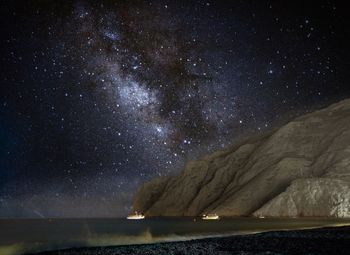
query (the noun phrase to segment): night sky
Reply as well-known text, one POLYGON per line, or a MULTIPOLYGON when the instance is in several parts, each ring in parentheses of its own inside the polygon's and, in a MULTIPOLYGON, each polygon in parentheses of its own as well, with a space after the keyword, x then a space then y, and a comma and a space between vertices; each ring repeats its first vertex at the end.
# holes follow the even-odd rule
POLYGON ((229 4, 210 1, 32 1, 1 1, 0 144, 0 217, 114 217, 126 215, 130 210, 132 196, 140 184, 155 177, 178 173, 187 161, 228 146, 246 136, 266 132, 302 114, 321 108, 350 96, 349 16, 345 7, 326 1, 267 1, 233 1, 229 4))

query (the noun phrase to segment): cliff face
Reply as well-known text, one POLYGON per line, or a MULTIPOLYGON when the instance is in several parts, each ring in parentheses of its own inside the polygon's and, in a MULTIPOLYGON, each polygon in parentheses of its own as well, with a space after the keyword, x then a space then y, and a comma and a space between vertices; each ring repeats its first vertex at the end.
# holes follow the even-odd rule
POLYGON ((134 202, 134 209, 143 213, 148 216, 193 216, 208 213, 216 213, 222 216, 325 216, 350 217, 350 98, 319 111, 299 117, 271 134, 249 140, 232 148, 214 153, 197 161, 189 162, 178 176, 156 179, 142 186, 136 195, 134 202))

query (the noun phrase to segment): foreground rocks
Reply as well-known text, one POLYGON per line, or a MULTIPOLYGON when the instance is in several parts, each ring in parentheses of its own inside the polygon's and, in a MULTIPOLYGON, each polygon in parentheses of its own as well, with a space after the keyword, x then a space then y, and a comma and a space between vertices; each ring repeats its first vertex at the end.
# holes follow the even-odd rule
POLYGON ((316 216, 350 217, 350 100, 344 100, 325 109, 308 114, 296 119, 272 133, 247 140, 240 144, 189 163, 178 176, 156 179, 143 185, 135 196, 133 209, 143 213, 147 216, 193 216, 209 213, 215 213, 224 216, 316 216))

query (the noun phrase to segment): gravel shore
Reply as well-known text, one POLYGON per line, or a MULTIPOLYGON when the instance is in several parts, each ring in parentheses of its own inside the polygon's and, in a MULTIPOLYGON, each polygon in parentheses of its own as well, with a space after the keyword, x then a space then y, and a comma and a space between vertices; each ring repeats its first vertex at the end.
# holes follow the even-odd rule
POLYGON ((350 227, 328 227, 330 228, 290 231, 276 231, 256 234, 204 239, 178 242, 136 245, 106 247, 78 248, 55 251, 37 253, 36 255, 114 255, 120 254, 151 255, 172 255, 189 254, 193 255, 206 254, 224 255, 229 254, 338 254, 350 254, 350 227))

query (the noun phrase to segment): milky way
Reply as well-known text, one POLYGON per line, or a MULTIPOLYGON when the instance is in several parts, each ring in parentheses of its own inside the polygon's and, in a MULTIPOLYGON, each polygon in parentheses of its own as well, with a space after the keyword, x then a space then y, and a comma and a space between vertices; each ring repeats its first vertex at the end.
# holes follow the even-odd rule
POLYGON ((178 173, 186 162, 229 145, 247 136, 268 131, 297 116, 350 96, 349 74, 348 32, 344 29, 349 22, 341 12, 343 8, 330 2, 311 5, 290 3, 274 4, 269 1, 236 1, 231 5, 210 1, 68 1, 64 4, 57 1, 15 2, 1 6, 3 24, 1 41, 2 63, 0 106, 0 137, 2 141, 0 159, 0 216, 52 217, 89 216, 122 216, 129 212, 133 194, 139 185, 153 177, 178 173))

